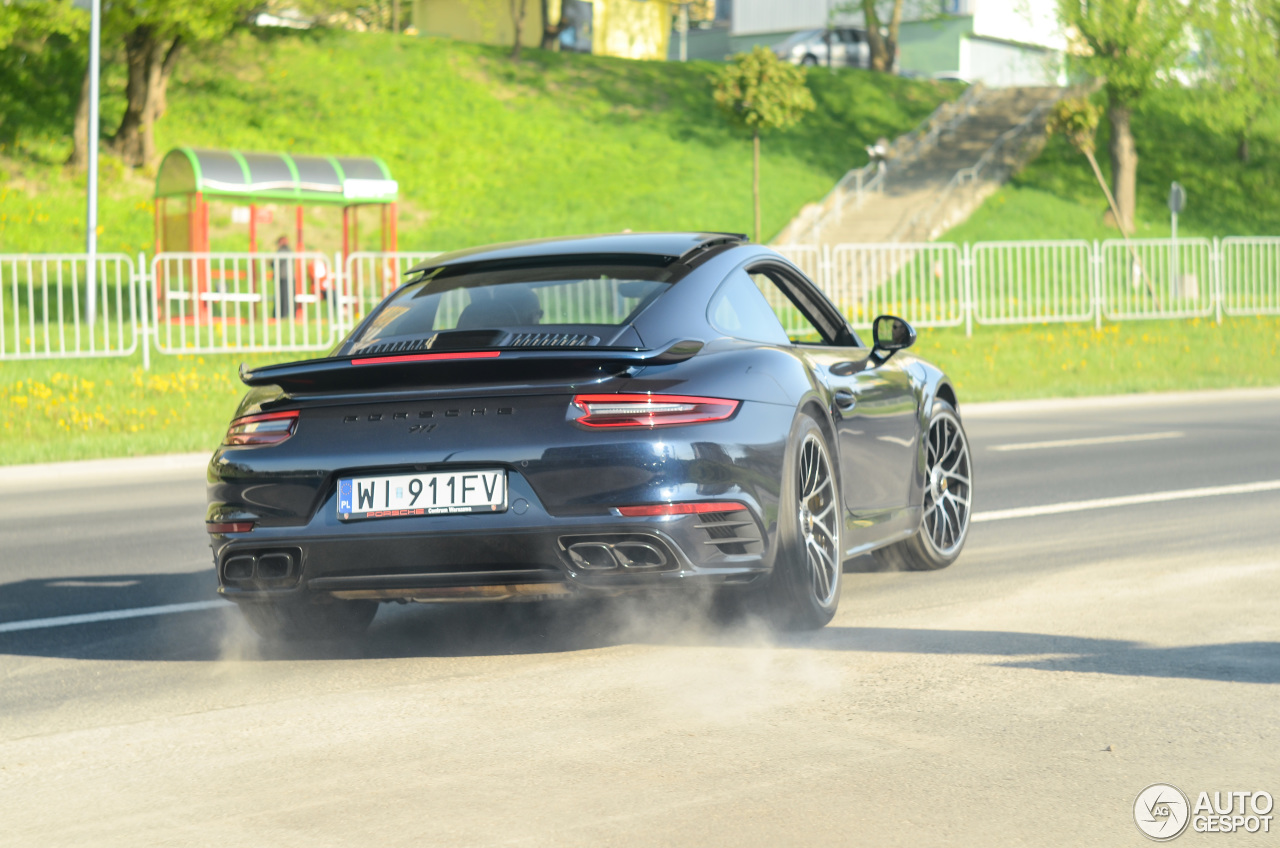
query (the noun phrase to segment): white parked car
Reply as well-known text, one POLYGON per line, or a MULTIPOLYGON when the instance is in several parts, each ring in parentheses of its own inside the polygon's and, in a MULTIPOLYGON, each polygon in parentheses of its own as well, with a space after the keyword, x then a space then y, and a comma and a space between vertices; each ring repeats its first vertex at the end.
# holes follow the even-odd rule
POLYGON ((779 57, 794 64, 824 66, 828 64, 828 39, 830 43, 831 65, 839 67, 870 67, 870 50, 866 38, 865 30, 852 27, 836 27, 829 32, 825 29, 806 30, 792 35, 772 48, 779 57))

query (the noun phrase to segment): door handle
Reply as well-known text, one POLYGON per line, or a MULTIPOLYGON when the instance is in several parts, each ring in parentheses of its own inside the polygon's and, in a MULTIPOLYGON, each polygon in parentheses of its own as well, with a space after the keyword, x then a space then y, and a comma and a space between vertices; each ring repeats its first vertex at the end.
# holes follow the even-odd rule
POLYGON ((834 395, 835 402, 841 409, 852 409, 856 404, 857 399, 853 392, 846 389, 838 389, 834 395))

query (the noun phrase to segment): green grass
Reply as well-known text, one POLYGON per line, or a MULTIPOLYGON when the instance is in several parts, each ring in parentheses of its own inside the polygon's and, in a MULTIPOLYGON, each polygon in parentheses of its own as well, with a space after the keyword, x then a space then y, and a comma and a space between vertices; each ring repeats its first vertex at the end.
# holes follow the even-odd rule
MULTIPOLYGON (((977 328, 971 339, 960 329, 922 330, 914 351, 944 368, 955 382, 962 405, 976 401, 1280 385, 1280 318, 1227 318, 1221 327, 1208 320, 1138 322, 1106 325, 1100 332, 1087 325, 1045 325, 977 328)), ((11 464, 192 451, 214 450, 244 389, 235 377, 240 355, 156 357, 151 371, 142 371, 140 357, 112 360, 0 362, 0 464, 11 464)), ((291 359, 284 355, 250 357, 250 365, 291 359)))
MULTIPOLYGON (((1179 181, 1187 191, 1187 204, 1179 219, 1179 236, 1280 235, 1280 106, 1275 106, 1255 127, 1249 163, 1240 162, 1236 155, 1237 139, 1213 128, 1204 118, 1215 109, 1198 92, 1178 88, 1154 93, 1134 115, 1133 126, 1139 155, 1136 236, 1146 238, 1168 238, 1172 227, 1167 202, 1171 181, 1179 181)), ((945 233, 943 240, 957 242, 1013 239, 1120 238, 1119 230, 1104 223, 1107 204, 1086 159, 1059 137, 1050 138, 1042 154, 992 196, 967 221, 945 233)), ((1098 161, 1109 180, 1108 127, 1104 119, 1098 134, 1098 161)))
MULTIPOLYGON (((445 250, 504 240, 600 231, 696 229, 749 231, 752 219, 750 142, 715 112, 711 98, 711 63, 643 62, 531 50, 521 64, 510 63, 503 49, 430 38, 323 32, 283 36, 240 35, 217 47, 186 56, 170 86, 168 111, 156 128, 158 151, 179 145, 382 156, 401 185, 400 245, 403 250, 445 250)), ((0 253, 83 250, 83 177, 67 174, 60 165, 70 151, 71 103, 81 81, 77 71, 55 55, 39 73, 17 67, 0 54, 0 112, 10 112, 0 129, 0 253)), ((864 144, 911 128, 959 87, 852 70, 816 70, 808 78, 819 108, 794 131, 763 139, 762 195, 765 235, 778 231, 805 203, 819 199, 846 170, 865 161, 864 144)), ((153 218, 151 174, 129 172, 108 156, 103 160, 100 250, 131 253, 152 250, 153 218)), ((308 245, 331 253, 340 247, 340 212, 314 207, 307 212, 308 245)), ((215 250, 247 250, 247 227, 230 225, 230 203, 211 208, 212 244, 215 250)), ((119 71, 112 68, 105 87, 104 126, 113 127, 123 109, 119 71)), ((276 206, 273 223, 259 230, 263 241, 291 230, 292 209, 276 206)), ((376 249, 377 217, 368 211, 362 221, 363 246, 376 249)))

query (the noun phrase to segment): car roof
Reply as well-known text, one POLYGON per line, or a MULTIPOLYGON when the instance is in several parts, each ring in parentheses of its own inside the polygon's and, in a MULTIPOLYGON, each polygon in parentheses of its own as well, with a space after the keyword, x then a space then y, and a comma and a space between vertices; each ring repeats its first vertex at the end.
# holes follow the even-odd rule
POLYGON ((696 250, 721 244, 744 243, 748 240, 744 234, 713 232, 667 232, 663 233, 616 233, 539 239, 488 245, 456 251, 434 257, 412 268, 407 273, 448 265, 562 256, 627 255, 670 257, 672 261, 696 250))

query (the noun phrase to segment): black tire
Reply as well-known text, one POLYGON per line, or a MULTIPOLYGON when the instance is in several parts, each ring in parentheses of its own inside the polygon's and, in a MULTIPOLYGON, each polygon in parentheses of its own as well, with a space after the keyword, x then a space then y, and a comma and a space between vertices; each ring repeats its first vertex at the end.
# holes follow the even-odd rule
POLYGON ((263 638, 274 641, 301 641, 331 639, 356 636, 366 631, 378 611, 377 601, 334 601, 326 603, 295 601, 282 603, 268 602, 242 602, 239 607, 251 627, 263 638))
POLYGON ((926 433, 925 486, 921 527, 912 537, 877 550, 872 554, 882 567, 894 570, 932 571, 948 567, 958 558, 966 540, 971 517, 973 473, 971 455, 964 430, 956 410, 946 401, 934 400, 926 433))
POLYGON ((801 66, 816 66, 818 63, 817 57, 812 54, 806 54, 801 61, 801 66))
POLYGON ((801 415, 793 428, 784 468, 772 573, 762 587, 769 616, 777 627, 788 630, 817 630, 830 623, 838 607, 841 591, 843 508, 839 492, 838 473, 825 437, 817 422, 807 415, 801 415))

